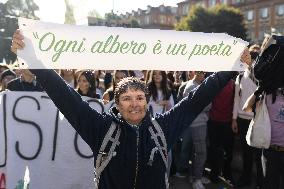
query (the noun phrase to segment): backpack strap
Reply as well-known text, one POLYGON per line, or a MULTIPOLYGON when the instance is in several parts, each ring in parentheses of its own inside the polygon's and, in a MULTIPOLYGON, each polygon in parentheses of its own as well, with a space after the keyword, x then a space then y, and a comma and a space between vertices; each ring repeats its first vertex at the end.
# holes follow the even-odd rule
POLYGON ((165 137, 163 132, 160 126, 156 120, 154 119, 152 119, 152 122, 154 127, 156 131, 157 132, 154 132, 153 127, 149 127, 149 131, 151 135, 151 137, 154 141, 156 145, 156 146, 152 151, 155 149, 155 151, 159 151, 162 158, 165 164, 166 168, 168 167, 168 160, 167 145, 165 137), (158 137, 160 137, 162 144, 159 143, 159 141, 158 137))
POLYGON ((121 132, 121 131, 120 127, 115 123, 113 121, 107 133, 104 138, 101 146, 96 160, 95 173, 95 186, 98 187, 99 183, 100 176, 102 172, 108 164, 113 157, 116 156, 115 148, 120 144, 119 139, 121 132), (106 148, 109 143, 111 143, 111 146, 108 152, 105 152, 106 148), (114 134, 115 130, 117 130, 115 134, 115 136, 114 134))
MULTIPOLYGON (((151 135, 151 138, 154 140, 156 147, 152 149, 149 160, 148 165, 152 165, 152 164, 154 157, 155 152, 159 152, 165 165, 167 171, 168 167, 168 157, 167 144, 164 133, 161 128, 157 121, 153 118, 151 121, 154 127, 149 127, 149 131, 151 135), (161 139, 160 141, 158 138, 158 137, 161 139), (159 141, 163 142, 161 143, 161 145, 159 141), (155 128, 155 132, 154 130, 155 128)), ((167 172, 165 172, 165 184, 167 189, 169 188, 169 185, 167 172)))

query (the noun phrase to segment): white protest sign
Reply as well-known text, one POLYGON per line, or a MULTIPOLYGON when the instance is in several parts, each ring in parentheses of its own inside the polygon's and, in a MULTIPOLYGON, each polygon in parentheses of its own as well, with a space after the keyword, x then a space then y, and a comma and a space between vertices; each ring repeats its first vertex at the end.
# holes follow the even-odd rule
POLYGON ((21 18, 19 18, 19 27, 25 38, 26 47, 18 53, 22 67, 28 67, 31 69, 51 69, 88 69, 111 70, 177 70, 184 71, 188 70, 217 71, 237 71, 244 70, 244 66, 239 60, 241 54, 248 43, 242 40, 223 33, 196 33, 185 31, 164 30, 152 29, 126 28, 95 26, 78 26, 49 23, 21 18))
MULTIPOLYGON (((91 149, 89 147, 74 130, 63 116, 59 112, 53 103, 45 93, 37 92, 5 92, 0 94, 0 123, 1 121, 0 130, 0 189, 8 189, 21 188, 25 184, 24 180, 30 180, 29 189, 90 189, 94 188, 93 180, 94 178, 93 158, 91 149)), ((107 111, 102 103, 95 99, 85 98, 93 108, 100 112, 107 111)))

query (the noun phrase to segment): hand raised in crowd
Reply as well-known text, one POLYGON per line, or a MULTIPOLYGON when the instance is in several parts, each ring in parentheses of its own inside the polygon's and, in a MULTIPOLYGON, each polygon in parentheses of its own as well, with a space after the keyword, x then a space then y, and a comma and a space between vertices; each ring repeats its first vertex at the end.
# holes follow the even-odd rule
POLYGON ((168 100, 161 100, 161 102, 160 100, 158 104, 161 106, 164 106, 166 110, 169 110, 171 107, 170 101, 168 100))
POLYGON ((23 49, 25 45, 23 40, 24 38, 22 34, 21 34, 19 29, 18 29, 14 32, 13 36, 11 48, 11 51, 16 54, 17 54, 17 50, 19 49, 23 49))
POLYGON ((248 48, 246 48, 243 52, 243 54, 242 54, 240 59, 242 62, 248 64, 246 65, 251 65, 252 61, 250 53, 248 48))

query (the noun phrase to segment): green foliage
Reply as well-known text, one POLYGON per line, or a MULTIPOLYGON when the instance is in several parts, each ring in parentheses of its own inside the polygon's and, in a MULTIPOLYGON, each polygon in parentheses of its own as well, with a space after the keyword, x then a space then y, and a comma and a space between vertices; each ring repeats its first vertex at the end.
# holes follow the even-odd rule
POLYGON ((74 11, 73 7, 70 3, 69 0, 65 0, 66 11, 65 14, 65 22, 63 23, 67 24, 71 24, 75 25, 76 23, 74 15, 74 11))
POLYGON ((88 16, 89 16, 97 18, 102 18, 102 17, 96 10, 92 10, 88 12, 88 16))
POLYGON ((116 21, 121 20, 121 17, 120 16, 116 14, 112 11, 113 12, 107 13, 105 15, 105 20, 108 22, 112 22, 116 21))
POLYGON ((243 19, 244 20, 243 16, 239 10, 235 8, 222 5, 218 5, 208 9, 201 7, 192 7, 187 17, 183 18, 176 26, 176 30, 182 31, 202 32, 226 33, 235 37, 238 37, 246 40, 246 30, 243 19))
POLYGON ((130 23, 131 24, 131 28, 140 28, 140 26, 137 20, 136 19, 132 19, 130 23))
POLYGON ((0 64, 5 58, 5 62, 9 63, 14 61, 16 57, 13 53, 10 52, 11 40, 11 38, 14 32, 18 27, 17 21, 17 17, 21 17, 34 19, 38 19, 39 18, 35 15, 35 11, 39 10, 39 7, 35 4, 33 0, 9 0, 5 3, 0 3, 0 56, 0 64))
POLYGON ((35 11, 39 10, 39 7, 35 4, 33 0, 10 0, 6 2, 6 9, 8 14, 12 16, 22 17, 34 19, 38 19, 39 18, 35 15, 35 11))

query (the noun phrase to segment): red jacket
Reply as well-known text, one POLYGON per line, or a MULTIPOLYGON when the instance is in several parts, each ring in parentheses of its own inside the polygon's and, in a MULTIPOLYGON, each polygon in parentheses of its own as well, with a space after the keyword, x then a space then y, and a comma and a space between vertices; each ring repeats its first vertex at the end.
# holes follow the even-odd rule
POLYGON ((232 118, 233 107, 234 101, 234 82, 232 79, 214 99, 212 102, 212 107, 209 113, 209 116, 211 120, 221 122, 231 122, 232 118))

